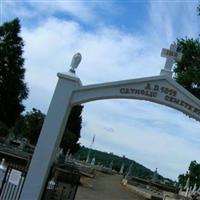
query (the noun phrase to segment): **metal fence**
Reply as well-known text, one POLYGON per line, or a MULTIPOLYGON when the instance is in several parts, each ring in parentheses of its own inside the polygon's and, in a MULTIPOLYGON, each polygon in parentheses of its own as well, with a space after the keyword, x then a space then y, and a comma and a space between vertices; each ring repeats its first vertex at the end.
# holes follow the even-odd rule
POLYGON ((2 181, 1 180, 0 191, 0 199, 3 200, 18 200, 20 196, 24 182, 25 178, 25 172, 18 169, 14 168, 10 166, 8 166, 5 172, 5 173, 0 174, 5 176, 2 179, 2 175, 0 178, 2 181))

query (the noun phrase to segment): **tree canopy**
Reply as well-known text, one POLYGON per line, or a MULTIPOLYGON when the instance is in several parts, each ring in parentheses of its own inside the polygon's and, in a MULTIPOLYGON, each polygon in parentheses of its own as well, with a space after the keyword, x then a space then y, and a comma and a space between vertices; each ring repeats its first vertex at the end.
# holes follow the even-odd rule
POLYGON ((26 112, 26 114, 17 119, 13 130, 15 137, 26 137, 32 145, 36 145, 44 120, 45 116, 40 110, 33 108, 32 111, 28 112, 26 112))
MULTIPOLYGON (((177 40, 178 50, 183 53, 183 56, 181 61, 177 63, 177 64, 174 70, 175 74, 175 80, 179 83, 194 95, 198 98, 200 99, 200 43, 199 39, 187 38, 183 39, 183 38, 177 40)), ((180 184, 184 187, 187 181, 189 177, 191 186, 194 186, 195 182, 199 187, 200 185, 200 165, 196 161, 192 161, 189 166, 188 171, 184 174, 179 175, 178 179, 180 184)), ((200 4, 197 8, 198 15, 200 15, 200 4)))
POLYGON ((31 144, 36 145, 37 142, 41 131, 45 116, 40 110, 33 108, 31 112, 27 112, 25 116, 26 128, 26 133, 25 133, 31 144))
MULTIPOLYGON (((187 38, 177 39, 178 52, 179 51, 183 53, 183 54, 182 58, 180 62, 177 62, 175 69, 174 67, 175 76, 175 80, 179 83, 194 95, 198 98, 200 99, 200 42, 198 38, 197 39, 189 38, 185 37, 187 38)), ((197 11, 200 16, 200 3, 197 8, 197 11)))
POLYGON ((177 40, 178 50, 183 53, 182 59, 181 61, 177 63, 177 65, 174 70, 175 74, 175 78, 178 83, 179 83, 198 98, 200 98, 200 43, 198 39, 192 39, 185 38, 187 39, 179 39, 177 40))
MULTIPOLYGON (((13 129, 13 132, 16 138, 24 137, 27 138, 32 145, 36 145, 38 139, 40 134, 45 117, 45 113, 44 115, 40 110, 33 108, 31 112, 26 112, 26 114, 20 116, 16 121, 15 125, 13 129)), ((69 148, 71 153, 75 152, 80 148, 80 144, 78 142, 80 135, 82 119, 81 113, 82 113, 83 106, 74 106, 71 111, 69 117, 68 121, 65 128, 62 140, 60 146, 64 151, 65 154, 69 148)), ((0 124, 0 130, 1 132, 1 128, 6 134, 5 130, 5 126, 4 126, 0 124)))
POLYGON ((22 39, 19 34, 20 34, 20 24, 19 19, 15 19, 12 21, 4 24, 0 26, 0 121, 9 127, 13 126, 16 120, 20 115, 23 110, 24 112, 24 106, 21 102, 28 97, 28 89, 24 80, 25 68, 22 66, 24 65, 23 50, 24 43, 22 39))
POLYGON ((68 150, 69 149, 71 153, 75 153, 80 147, 80 145, 78 142, 78 141, 80 137, 80 133, 82 125, 82 115, 81 117, 83 106, 79 105, 75 106, 74 106, 71 111, 69 116, 68 121, 65 128, 62 140, 60 145, 61 149, 62 147, 65 154, 68 150))
POLYGON ((190 186, 194 186, 196 183, 197 187, 200 187, 200 163, 197 163, 197 161, 192 161, 189 166, 188 171, 184 174, 179 175, 178 180, 179 180, 179 184, 182 184, 180 185, 185 186, 188 179, 189 177, 190 182, 190 186))

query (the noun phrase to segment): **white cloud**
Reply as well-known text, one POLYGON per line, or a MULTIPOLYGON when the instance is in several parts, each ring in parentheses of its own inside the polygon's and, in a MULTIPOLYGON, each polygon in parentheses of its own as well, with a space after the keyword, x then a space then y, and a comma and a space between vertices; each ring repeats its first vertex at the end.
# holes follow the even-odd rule
MULTIPOLYGON (((82 53, 83 59, 77 71, 78 75, 84 84, 97 83, 116 80, 150 76, 159 74, 161 68, 164 64, 164 59, 159 57, 161 48, 166 47, 178 37, 195 36, 200 32, 198 22, 192 13, 195 6, 192 4, 151 2, 149 10, 149 23, 142 35, 124 32, 117 28, 102 25, 103 23, 94 30, 91 31, 83 29, 81 22, 69 21, 51 16, 57 12, 66 12, 84 21, 90 23, 99 16, 95 14, 94 9, 95 5, 91 6, 78 1, 76 4, 70 1, 62 6, 62 3, 48 5, 44 1, 41 5, 32 1, 28 3, 34 8, 34 14, 45 12, 49 12, 43 20, 35 27, 23 27, 22 31, 22 35, 25 41, 25 66, 27 70, 26 77, 30 90, 29 98, 26 103, 28 108, 36 107, 46 112, 57 81, 56 73, 68 70, 72 55, 78 51, 82 53)), ((183 173, 192 159, 198 158, 199 152, 198 146, 200 141, 200 136, 198 136, 199 124, 195 121, 188 118, 180 112, 162 106, 140 101, 113 101, 102 101, 86 104, 83 113, 85 125, 82 130, 82 135, 81 142, 89 147, 93 134, 96 134, 95 147, 102 150, 111 151, 121 155, 126 154, 154 170, 157 166, 163 174, 175 178, 179 173, 183 173)), ((26 10, 23 6, 23 14, 26 10)))
POLYGON ((70 1, 55 0, 51 1, 47 0, 26 0, 28 1, 23 0, 19 1, 11 0, 2 0, 3 17, 3 21, 5 21, 10 19, 10 17, 18 17, 24 20, 30 19, 35 20, 44 20, 49 17, 51 16, 55 16, 58 14, 63 17, 69 17, 84 23, 88 24, 93 22, 100 21, 98 14, 101 10, 103 10, 109 13, 116 13, 111 9, 113 4, 112 1, 106 3, 99 1, 89 1, 91 2, 83 1, 76 1, 68 0, 70 1))
MULTIPOLYGON (((85 137, 91 141, 93 135, 95 132, 97 140, 95 145, 102 150, 111 151, 115 148, 114 152, 120 155, 124 154, 149 167, 154 170, 157 166, 162 174, 174 178, 179 174, 185 172, 190 161, 197 159, 200 152, 199 145, 194 145, 193 141, 187 139, 198 133, 200 126, 197 122, 178 112, 169 112, 173 109, 169 109, 150 103, 135 101, 130 101, 126 100, 122 101, 118 100, 114 101, 109 100, 105 101, 87 104, 86 113, 84 111, 84 118, 87 122, 87 126, 83 128, 82 132, 83 142, 85 137), (109 133, 103 128, 106 123, 109 127, 115 129, 115 133, 109 133), (138 113, 146 114, 147 116, 138 120, 138 113), (182 121, 181 127, 173 127, 173 124, 177 124, 178 121, 182 121), (155 126, 153 123, 158 120, 162 123, 155 126), (195 125, 190 128, 188 128, 188 125, 195 125), (129 108, 129 112, 127 112, 127 105, 129 108), (163 122, 166 127, 162 127, 163 122), (180 135, 175 133, 180 132, 180 135), (105 144, 103 146, 99 144, 105 144)), ((200 140, 200 135, 195 135, 196 140, 200 140)), ((90 145, 89 142, 84 144, 90 145)))
POLYGON ((197 9, 198 2, 196 1, 178 1, 174 2, 168 1, 151 1, 150 8, 149 12, 151 25, 150 26, 151 32, 154 34, 155 38, 160 37, 164 40, 169 43, 177 38, 184 37, 198 37, 199 31, 199 18, 197 14, 197 9))
POLYGON ((46 0, 38 1, 31 0, 29 3, 32 7, 36 9, 39 13, 43 12, 51 15, 57 12, 63 12, 63 14, 69 14, 76 17, 77 18, 84 21, 90 21, 95 19, 97 17, 94 14, 92 9, 91 6, 85 6, 87 5, 83 3, 85 2, 79 1, 51 1, 51 2, 46 0))

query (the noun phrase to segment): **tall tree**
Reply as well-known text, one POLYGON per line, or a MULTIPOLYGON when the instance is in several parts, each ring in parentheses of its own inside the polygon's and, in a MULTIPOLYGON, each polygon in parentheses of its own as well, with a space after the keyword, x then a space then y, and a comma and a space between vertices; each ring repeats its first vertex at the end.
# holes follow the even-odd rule
MULTIPOLYGON (((199 39, 187 38, 183 39, 179 39, 177 40, 178 50, 182 52, 183 56, 181 61, 177 63, 176 67, 174 68, 175 76, 176 81, 178 82, 189 91, 198 98, 200 98, 200 43, 199 39)), ((200 3, 197 8, 197 11, 200 16, 200 3)))
POLYGON ((78 141, 80 137, 80 133, 82 125, 82 115, 81 117, 83 106, 79 105, 75 106, 74 106, 71 111, 69 116, 68 121, 65 128, 62 140, 60 146, 64 151, 65 154, 69 148, 71 153, 75 153, 80 147, 80 143, 79 145, 78 141))
POLYGON ((0 137, 6 137, 8 135, 9 131, 7 126, 0 121, 0 137))
MULTIPOLYGON (((178 46, 178 50, 182 52, 183 54, 182 61, 178 62, 174 70, 175 74, 175 78, 177 82, 178 82, 189 91, 198 98, 200 98, 200 43, 199 39, 187 38, 183 39, 178 39, 177 42, 178 46)), ((196 161, 192 161, 189 166, 188 171, 184 174, 179 175, 178 179, 180 184, 183 186, 185 185, 188 178, 190 178, 190 182, 192 186, 196 183, 199 187, 200 185, 200 165, 196 161)), ((197 8, 198 15, 200 15, 200 3, 197 8)))
POLYGON ((182 61, 178 62, 174 70, 175 74, 175 78, 178 83, 179 83, 198 98, 200 98, 200 43, 198 39, 191 39, 185 38, 187 39, 178 39, 177 42, 178 46, 178 50, 182 52, 183 54, 182 61))
POLYGON ((40 110, 33 108, 32 111, 26 113, 25 117, 24 115, 25 121, 25 125, 24 132, 23 136, 27 137, 32 145, 36 145, 37 142, 41 131, 45 116, 40 110))
MULTIPOLYGON (((16 121, 13 131, 16 137, 24 137, 28 138, 31 144, 36 145, 38 139, 41 131, 45 116, 40 110, 33 108, 32 111, 28 112, 24 115, 20 116, 16 121)), ((65 154, 69 148, 71 153, 75 153, 80 147, 80 145, 78 142, 80 135, 82 121, 82 117, 81 115, 83 107, 78 105, 73 107, 70 113, 69 118, 66 125, 63 136, 60 146, 64 151, 65 154)), ((4 127, 2 124, 2 131, 4 127)))
POLYGON ((187 172, 184 174, 179 175, 178 180, 179 180, 179 184, 182 184, 180 185, 185 186, 188 178, 190 179, 190 186, 194 186, 196 184, 199 188, 200 186, 200 164, 195 161, 192 161, 190 164, 190 165, 187 172))
POLYGON ((24 105, 23 107, 22 101, 27 98, 28 93, 28 89, 24 80, 24 76, 25 70, 23 66, 24 62, 24 58, 22 57, 24 44, 22 39, 19 34, 20 34, 20 23, 18 18, 12 21, 4 24, 0 26, 0 120, 5 124, 10 127, 15 124, 16 119, 20 116, 20 114, 24 109, 24 105))
POLYGON ((26 119, 24 115, 21 115, 16 121, 14 126, 13 129, 13 133, 17 139, 18 138, 28 135, 27 134, 27 130, 26 128, 28 124, 27 125, 26 119))

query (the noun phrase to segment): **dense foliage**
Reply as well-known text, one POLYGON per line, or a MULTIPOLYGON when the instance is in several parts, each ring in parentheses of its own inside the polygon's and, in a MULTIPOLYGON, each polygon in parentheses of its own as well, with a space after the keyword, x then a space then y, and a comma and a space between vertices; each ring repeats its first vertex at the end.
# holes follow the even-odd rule
POLYGON ((198 39, 191 39, 185 38, 187 39, 178 39, 177 43, 178 45, 178 50, 183 53, 183 56, 181 61, 177 63, 177 65, 175 69, 174 68, 176 82, 177 81, 179 83, 198 98, 200 98, 200 43, 198 39))
POLYGON ((179 181, 179 185, 180 183, 183 187, 185 186, 188 179, 189 177, 190 182, 190 186, 194 186, 196 183, 197 187, 200 187, 200 163, 195 162, 197 161, 192 161, 190 164, 190 165, 187 172, 184 174, 179 175, 178 179, 179 181))
MULTIPOLYGON (((178 46, 178 50, 182 52, 183 56, 181 61, 177 63, 177 65, 174 70, 175 74, 175 78, 177 82, 178 82, 189 91, 198 98, 200 99, 200 43, 199 39, 192 39, 185 38, 187 39, 178 39, 177 42, 178 46)), ((178 179, 180 184, 184 187, 189 177, 191 186, 194 186, 195 182, 199 187, 200 185, 200 165, 196 161, 192 161, 189 166, 188 171, 184 174, 179 175, 178 179)), ((200 15, 200 4, 197 8, 198 15, 200 15)))
MULTIPOLYGON (((28 112, 24 115, 21 115, 16 121, 15 125, 13 129, 13 133, 17 139, 23 137, 27 138, 32 145, 36 145, 38 139, 41 131, 45 116, 40 110, 33 108, 32 111, 28 112)), ((80 139, 80 134, 82 119, 81 115, 83 106, 74 106, 71 111, 69 117, 60 146, 64 151, 65 154, 69 148, 71 153, 73 153, 77 151, 80 147, 80 144, 78 143, 79 137, 80 139)), ((3 124, 2 127, 3 129, 3 124)))
POLYGON ((24 80, 24 76, 25 70, 23 66, 24 60, 22 56, 23 52, 23 45, 24 47, 23 41, 19 34, 20 34, 20 24, 18 19, 14 19, 16 20, 11 21, 0 26, 0 121, 6 125, 6 126, 10 127, 14 125, 16 120, 24 109, 24 105, 22 103, 23 100, 27 98, 28 93, 28 89, 24 80))
POLYGON ((14 134, 16 138, 24 137, 27 138, 32 145, 36 145, 38 139, 43 123, 45 116, 40 110, 33 108, 32 111, 28 112, 24 115, 21 115, 20 118, 17 119, 15 125, 13 129, 13 134, 14 134))
POLYGON ((78 141, 80 137, 80 135, 82 124, 82 115, 81 117, 83 106, 79 105, 78 106, 74 106, 71 111, 69 116, 68 121, 65 128, 62 140, 60 146, 62 149, 63 147, 63 152, 66 154, 67 151, 70 150, 70 153, 75 153, 80 147, 80 143, 79 145, 78 141))
POLYGON ((8 128, 5 124, 0 121, 0 136, 3 137, 1 136, 6 137, 7 136, 9 132, 8 128))
MULTIPOLYGON (((19 36, 20 32, 20 24, 19 19, 15 19, 15 20, 5 23, 0 27, 0 132, 1 136, 6 137, 9 133, 14 134, 15 138, 20 138, 24 137, 28 139, 31 144, 36 145, 44 120, 45 116, 40 110, 33 108, 32 111, 28 112, 25 114, 21 114, 24 110, 24 106, 21 102, 28 97, 28 89, 24 80, 24 76, 25 70, 23 66, 24 60, 22 56, 23 52, 23 48, 24 44, 22 38, 19 36)), ((81 115, 82 110, 83 106, 74 106, 71 112, 65 129, 63 138, 60 146, 63 148, 65 153, 69 148, 72 154, 79 149, 80 145, 78 141, 80 137, 80 133, 82 120, 81 115)))
MULTIPOLYGON (((179 51, 183 53, 183 56, 181 61, 177 63, 177 64, 174 70, 175 74, 175 78, 178 83, 179 83, 194 95, 198 98, 200 98, 200 43, 199 39, 187 38, 183 39, 183 38, 177 40, 178 50, 179 51)), ((197 10, 197 11, 200 16, 200 5, 198 5, 197 10)))

